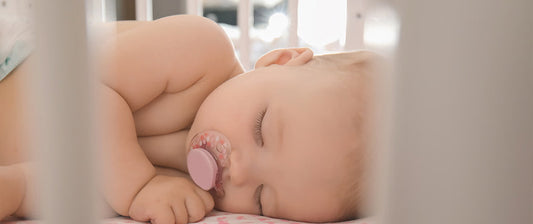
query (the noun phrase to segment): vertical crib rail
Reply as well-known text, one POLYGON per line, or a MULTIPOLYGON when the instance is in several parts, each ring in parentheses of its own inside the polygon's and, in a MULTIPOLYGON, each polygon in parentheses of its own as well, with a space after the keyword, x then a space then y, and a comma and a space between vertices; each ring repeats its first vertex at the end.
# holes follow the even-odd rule
POLYGON ((100 21, 103 22, 112 21, 116 21, 116 0, 90 0, 92 1, 87 1, 87 11, 86 11, 89 16, 88 18, 91 18, 92 22, 100 21))
POLYGON ((98 21, 105 22, 106 20, 106 13, 105 15, 106 10, 105 1, 107 0, 95 0, 91 2, 95 3, 90 6, 92 6, 92 10, 89 12, 92 14, 91 18, 95 21, 100 20, 98 21))
POLYGON ((288 3, 288 11, 290 24, 289 25, 289 47, 298 47, 299 45, 299 41, 297 33, 298 25, 298 0, 289 0, 288 3))
POLYGON ((203 1, 201 0, 187 0, 187 14, 193 15, 197 15, 202 16, 203 14, 203 1))
POLYGON ((352 50, 361 49, 364 47, 363 40, 364 26, 365 8, 365 4, 367 0, 347 0, 346 29, 346 36, 345 41, 344 50, 352 50))
POLYGON ((249 70, 251 66, 250 55, 251 55, 250 48, 251 44, 250 37, 250 29, 253 25, 253 5, 250 0, 241 0, 238 5, 237 16, 237 22, 240 32, 240 36, 238 44, 239 57, 245 69, 245 70, 249 70))
POLYGON ((96 216, 95 198, 98 198, 93 169, 95 139, 94 124, 96 120, 94 116, 93 81, 88 72, 87 55, 86 14, 85 1, 48 0, 46 1, 35 1, 36 7, 37 40, 38 46, 36 53, 37 60, 28 86, 32 108, 28 111, 33 121, 34 140, 32 143, 37 161, 35 170, 39 188, 39 208, 46 223, 63 224, 75 223, 88 224, 98 223, 96 216))
POLYGON ((398 63, 401 67, 396 77, 395 107, 393 131, 392 194, 386 210, 388 214, 386 223, 403 224, 445 224, 452 223, 485 224, 514 223, 533 223, 533 204, 531 200, 533 192, 533 41, 533 15, 530 11, 533 7, 533 1, 470 0, 467 5, 463 0, 411 0, 397 2, 402 25, 399 41, 398 63))
POLYGON ((153 10, 152 0, 135 0, 136 20, 141 21, 149 21, 153 20, 153 10))

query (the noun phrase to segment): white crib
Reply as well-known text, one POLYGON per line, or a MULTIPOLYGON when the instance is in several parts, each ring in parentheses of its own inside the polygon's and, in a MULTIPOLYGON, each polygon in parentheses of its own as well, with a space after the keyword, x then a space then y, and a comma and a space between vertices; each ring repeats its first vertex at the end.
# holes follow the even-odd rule
MULTIPOLYGON (((252 43, 250 34, 253 21, 249 18, 253 18, 253 0, 242 0, 238 2, 237 16, 239 31, 238 39, 235 44, 238 52, 240 60, 247 70, 251 68, 251 47, 252 43)), ((363 48, 363 20, 362 15, 364 14, 365 0, 346 1, 347 11, 345 37, 345 43, 337 50, 353 50, 363 48)), ((301 45, 298 36, 298 0, 288 0, 288 8, 289 26, 288 30, 289 40, 287 47, 297 47, 301 45)), ((136 0, 135 4, 137 20, 153 20, 152 4, 152 0, 136 0)), ((203 16, 203 0, 187 0, 187 14, 203 16)), ((106 20, 105 15, 101 19, 106 20)), ((106 7, 103 3, 101 7, 106 7)))
MULTIPOLYGON (((382 0, 397 11, 402 25, 396 55, 398 65, 393 85, 393 110, 384 112, 384 116, 393 118, 383 122, 384 127, 382 148, 393 148, 392 153, 387 154, 388 186, 382 191, 387 195, 379 210, 384 223, 434 224, 443 223, 515 223, 526 224, 533 223, 533 52, 533 14, 527 11, 533 9, 533 1, 441 0, 408 0, 394 4, 382 0)), ((95 157, 90 150, 94 145, 94 106, 91 91, 84 83, 93 81, 88 74, 85 1, 49 0, 36 2, 40 46, 54 53, 53 57, 41 55, 39 69, 43 74, 32 83, 35 90, 31 95, 41 110, 38 126, 40 150, 35 154, 43 159, 41 175, 43 199, 41 205, 45 219, 51 223, 97 223, 97 211, 95 165, 90 160, 95 157), (70 135, 79 138, 63 138, 70 135)), ((249 20, 251 13, 249 0, 239 1, 238 22, 242 34, 238 44, 241 62, 249 65, 249 20)), ((363 22, 354 19, 346 30, 346 49, 364 47, 363 22)), ((290 0, 290 44, 296 46, 298 39, 296 34, 297 0, 290 0)), ((151 20, 151 0, 137 0, 137 19, 151 20)), ((362 1, 348 0, 348 13, 364 12, 362 1)), ((199 14, 202 10, 201 1, 188 0, 189 14, 199 14)), ((93 1, 101 19, 105 16, 103 0, 93 1)))

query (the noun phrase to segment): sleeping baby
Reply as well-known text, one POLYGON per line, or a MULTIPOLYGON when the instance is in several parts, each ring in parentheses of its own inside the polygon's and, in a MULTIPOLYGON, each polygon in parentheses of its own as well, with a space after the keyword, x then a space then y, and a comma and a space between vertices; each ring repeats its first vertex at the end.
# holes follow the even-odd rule
MULTIPOLYGON (((307 48, 278 49, 267 53, 258 60, 253 71, 245 72, 235 56, 232 44, 221 28, 204 17, 179 15, 148 22, 120 22, 116 24, 116 33, 105 45, 102 55, 102 71, 98 89, 100 95, 103 180, 103 195, 108 205, 118 214, 153 223, 182 223, 199 221, 214 208, 230 212, 254 214, 299 221, 326 222, 352 219, 360 215, 365 189, 365 165, 368 161, 374 68, 377 55, 364 51, 316 56, 307 48)), ((28 64, 34 59, 30 57, 0 82, 0 105, 13 105, 2 109, 0 121, 0 219, 12 215, 23 217, 32 216, 32 169, 27 157, 28 125, 20 114, 25 110, 20 89, 28 72, 28 64)))

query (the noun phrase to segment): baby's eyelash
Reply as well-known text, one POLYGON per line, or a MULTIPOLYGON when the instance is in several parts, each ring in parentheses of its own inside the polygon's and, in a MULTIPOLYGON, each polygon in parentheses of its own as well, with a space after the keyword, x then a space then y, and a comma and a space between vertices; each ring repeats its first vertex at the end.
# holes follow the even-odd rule
POLYGON ((263 210, 262 206, 261 195, 263 188, 264 185, 262 183, 257 189, 255 194, 256 202, 257 203, 259 208, 259 212, 262 217, 263 214, 263 210))
POLYGON ((264 142, 263 143, 262 128, 262 123, 267 110, 268 109, 265 109, 259 113, 256 119, 255 130, 255 134, 256 142, 261 146, 263 146, 264 142))

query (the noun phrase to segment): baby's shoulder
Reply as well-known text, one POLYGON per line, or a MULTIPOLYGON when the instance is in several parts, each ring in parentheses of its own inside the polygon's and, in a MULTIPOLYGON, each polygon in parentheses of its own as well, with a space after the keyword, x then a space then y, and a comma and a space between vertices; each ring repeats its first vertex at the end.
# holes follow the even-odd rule
POLYGON ((113 40, 105 55, 104 72, 102 78, 103 82, 121 95, 127 102, 133 111, 140 109, 166 93, 176 93, 195 89, 202 93, 213 89, 231 77, 240 65, 234 53, 233 45, 223 30, 215 23, 203 17, 184 15, 177 15, 163 18, 143 24, 118 35, 113 40))
POLYGON ((182 84, 183 76, 195 77, 196 81, 192 84, 198 84, 209 89, 219 85, 234 76, 243 72, 242 66, 236 56, 232 42, 223 29, 217 24, 211 20, 201 16, 185 15, 178 15, 160 19, 164 26, 160 29, 173 29, 180 33, 176 35, 176 40, 181 47, 174 49, 175 54, 172 59, 176 65, 180 64, 182 67, 175 67, 174 73, 169 77, 167 91, 174 92, 187 89, 182 84))

